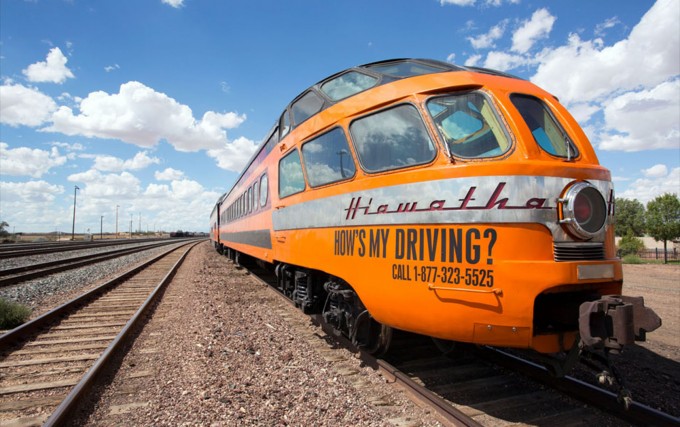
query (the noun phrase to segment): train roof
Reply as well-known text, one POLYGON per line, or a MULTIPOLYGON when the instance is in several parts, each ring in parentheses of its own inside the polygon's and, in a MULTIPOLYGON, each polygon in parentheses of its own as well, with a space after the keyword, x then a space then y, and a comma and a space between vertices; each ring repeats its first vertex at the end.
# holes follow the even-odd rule
MULTIPOLYGON (((413 58, 398 58, 374 62, 348 68, 325 78, 303 91, 285 107, 284 113, 288 112, 292 117, 290 131, 309 118, 337 103, 366 90, 402 79, 421 75, 457 71, 475 72, 522 80, 516 76, 496 70, 481 67, 463 66, 437 60, 413 58), (304 98, 311 94, 317 104, 311 106, 312 110, 306 109, 306 105, 301 106, 303 120, 295 120, 294 108, 298 104, 303 104, 304 98)), ((258 148, 249 160, 232 188, 219 199, 218 204, 225 200, 242 179, 249 167, 263 149, 273 133, 277 131, 279 124, 278 120, 262 140, 258 148)))
MULTIPOLYGON (((349 68, 334 74, 318 82, 301 93, 288 104, 286 110, 291 109, 297 101, 306 96, 310 91, 314 91, 323 98, 323 103, 318 110, 313 113, 316 114, 336 103, 369 89, 398 80, 416 76, 443 72, 462 71, 475 72, 511 78, 520 79, 516 76, 496 70, 486 68, 462 66, 438 60, 413 58, 399 58, 374 62, 349 68), (362 77, 364 81, 356 81, 362 77)), ((291 130, 304 121, 291 123, 291 130)))

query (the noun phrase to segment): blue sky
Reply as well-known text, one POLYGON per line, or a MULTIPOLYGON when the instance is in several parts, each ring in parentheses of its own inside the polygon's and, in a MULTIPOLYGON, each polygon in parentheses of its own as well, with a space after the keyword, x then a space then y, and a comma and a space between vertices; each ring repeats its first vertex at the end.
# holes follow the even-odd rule
POLYGON ((128 230, 131 216, 136 228, 147 229, 207 231, 209 213, 216 199, 232 185, 242 167, 290 99, 323 78, 354 65, 398 57, 421 57, 499 69, 529 79, 558 96, 585 129, 602 163, 612 171, 618 196, 646 201, 666 192, 680 193, 680 3, 676 0, 579 0, 567 1, 489 0, 260 1, 156 0, 1 0, 0 11, 0 219, 10 223, 10 231, 71 231, 74 186, 78 185, 76 232, 99 232, 102 215, 104 231, 115 231, 117 205, 120 230, 128 230))

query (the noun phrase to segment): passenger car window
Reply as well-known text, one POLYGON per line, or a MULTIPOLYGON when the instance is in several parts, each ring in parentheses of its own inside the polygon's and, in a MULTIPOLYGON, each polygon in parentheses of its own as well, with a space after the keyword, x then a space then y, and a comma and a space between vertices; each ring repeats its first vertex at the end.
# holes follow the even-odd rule
POLYGON ((430 99, 427 103, 427 108, 434 122, 442 137, 448 145, 449 151, 452 155, 468 158, 481 158, 497 156, 506 152, 510 145, 509 140, 503 128, 497 118, 492 106, 486 97, 477 91, 469 93, 449 95, 430 99))
POLYGON ((297 150, 294 150, 281 160, 279 164, 279 195, 281 198, 303 191, 305 188, 305 183, 299 154, 297 150))
POLYGON ((265 142, 265 146, 264 151, 265 155, 269 154, 273 149, 274 146, 278 143, 279 137, 278 128, 272 132, 272 134, 269 139, 265 142))
POLYGON ((537 98, 531 96, 514 94, 510 97, 512 102, 518 110, 522 116, 530 130, 537 144, 545 151, 554 156, 568 158, 573 158, 578 156, 578 152, 576 148, 543 102, 537 98))
POLYGON ((267 206, 266 205, 268 197, 268 179, 266 174, 261 177, 260 182, 260 186, 259 193, 260 197, 259 202, 261 207, 267 206))
POLYGON ((381 63, 373 65, 369 65, 367 68, 383 74, 387 74, 392 76, 404 78, 419 75, 435 73, 446 71, 446 69, 427 64, 410 61, 399 61, 397 62, 381 63))
POLYGON ((334 101, 338 101, 370 88, 376 85, 379 80, 375 77, 354 71, 350 71, 324 83, 321 87, 321 91, 334 101))
POLYGON ((350 130, 361 165, 367 172, 376 172, 406 167, 414 165, 427 163, 434 159, 436 152, 435 147, 418 111, 413 105, 405 104, 355 120, 350 126, 350 130))
POLYGON ((306 143, 302 147, 302 154, 305 162, 305 166, 310 186, 314 187, 351 178, 355 173, 355 167, 344 132, 341 128, 336 128, 306 143))
POLYGON ((258 198, 257 194, 258 186, 257 180, 256 182, 252 184, 252 191, 251 206, 253 211, 256 211, 258 208, 258 198))
POLYGON ((308 92, 295 102, 292 105, 291 109, 293 117, 293 121, 296 125, 301 123, 321 110, 324 102, 322 98, 313 91, 308 92))

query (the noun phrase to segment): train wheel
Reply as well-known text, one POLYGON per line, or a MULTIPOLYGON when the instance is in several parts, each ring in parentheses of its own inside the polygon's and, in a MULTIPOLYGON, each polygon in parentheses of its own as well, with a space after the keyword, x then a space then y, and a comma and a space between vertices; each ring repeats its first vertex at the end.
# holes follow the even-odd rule
POLYGON ((377 327, 374 329, 377 329, 377 334, 371 334, 372 341, 372 345, 370 348, 366 348, 366 351, 375 356, 379 356, 383 355, 388 352, 392 340, 393 330, 391 327, 381 324, 377 322, 373 321, 377 327))
MULTIPOLYGON (((368 315, 367 321, 361 323, 352 340, 359 348, 375 356, 380 356, 384 354, 388 351, 391 344, 393 331, 391 327, 381 324, 368 315)), ((367 310, 365 313, 368 314, 367 310)))

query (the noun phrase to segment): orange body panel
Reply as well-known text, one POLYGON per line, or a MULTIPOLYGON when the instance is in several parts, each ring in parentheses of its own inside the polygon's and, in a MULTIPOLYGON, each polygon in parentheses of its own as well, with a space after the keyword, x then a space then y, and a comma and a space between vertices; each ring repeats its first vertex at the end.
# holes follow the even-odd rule
POLYGON ((283 263, 317 271, 342 279, 352 287, 375 319, 387 325, 440 338, 484 344, 535 349, 542 352, 556 352, 570 346, 575 336, 574 329, 552 333, 536 330, 537 296, 575 292, 621 293, 622 277, 621 261, 616 258, 611 217, 602 235, 591 240, 603 246, 601 259, 556 260, 555 247, 579 242, 558 223, 559 200, 570 183, 583 181, 596 184, 605 199, 612 196, 609 170, 601 167, 583 131, 556 99, 529 82, 508 77, 461 71, 413 76, 366 90, 333 105, 304 121, 278 142, 260 162, 254 162, 218 208, 219 214, 234 203, 266 173, 268 180, 267 202, 245 209, 249 213, 220 224, 211 235, 216 244, 273 264, 283 263), (452 159, 433 122, 425 118, 425 125, 436 146, 436 155, 430 163, 377 173, 367 173, 360 166, 356 147, 350 142, 350 155, 357 166, 353 178, 316 188, 310 187, 308 178, 305 191, 283 198, 279 198, 279 161, 310 139, 338 126, 349 136, 353 120, 394 105, 407 103, 416 107, 423 118, 429 117, 424 103, 434 95, 478 90, 490 98, 511 140, 511 147, 503 156, 481 159, 452 159), (567 162, 541 150, 510 98, 510 94, 530 94, 546 104, 578 150, 578 157, 567 162))

